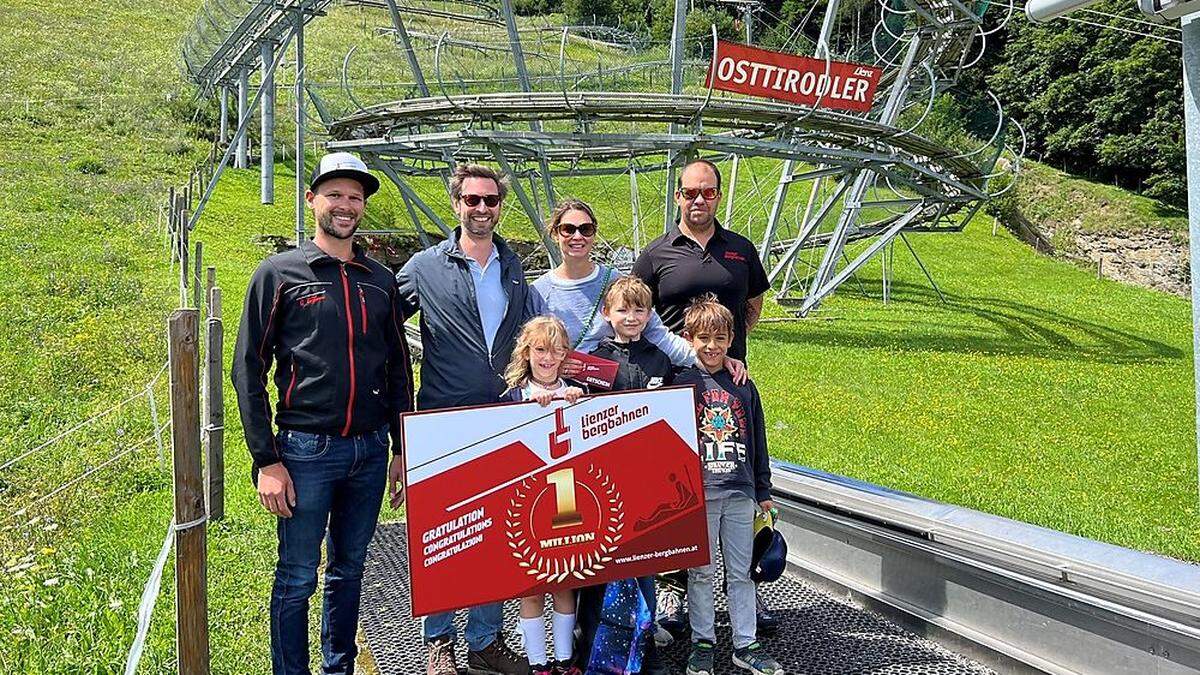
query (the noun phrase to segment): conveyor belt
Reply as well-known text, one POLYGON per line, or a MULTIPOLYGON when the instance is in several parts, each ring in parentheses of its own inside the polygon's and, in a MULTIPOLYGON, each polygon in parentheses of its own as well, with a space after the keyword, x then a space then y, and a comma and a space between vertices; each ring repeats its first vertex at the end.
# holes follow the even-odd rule
MULTIPOLYGON (((789 674, 849 674, 853 673, 966 675, 985 674, 991 671, 910 632, 842 598, 837 598, 791 576, 763 587, 764 596, 782 621, 777 636, 763 640, 767 648, 785 667, 789 674)), ((382 675, 423 673, 425 652, 419 621, 410 618, 405 529, 401 522, 380 525, 370 546, 364 580, 361 617, 367 645, 382 675)), ((719 593, 717 673, 745 672, 731 668, 728 620, 719 593)), ((675 643, 666 650, 672 673, 684 673, 687 644, 675 643)), ((519 648, 516 626, 516 603, 508 603, 504 619, 510 644, 519 648)), ((465 643, 459 639, 458 663, 465 666, 465 643)), ((466 613, 460 613, 458 628, 461 637, 466 613)))

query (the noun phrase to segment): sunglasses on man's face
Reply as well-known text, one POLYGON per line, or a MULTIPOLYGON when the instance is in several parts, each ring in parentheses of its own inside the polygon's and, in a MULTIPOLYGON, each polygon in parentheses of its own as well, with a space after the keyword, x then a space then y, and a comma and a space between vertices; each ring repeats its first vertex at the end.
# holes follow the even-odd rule
POLYGON ((501 199, 499 195, 495 194, 483 195, 469 194, 461 195, 461 199, 466 206, 474 208, 482 201, 488 208, 494 208, 500 203, 501 199))
POLYGON ((685 201, 691 201, 695 200, 697 196, 703 196, 706 201, 712 201, 716 199, 719 194, 718 189, 714 187, 698 188, 687 187, 678 189, 677 193, 684 198, 685 201))
POLYGON ((563 223, 558 226, 559 233, 566 237, 573 237, 577 232, 583 236, 588 238, 592 237, 596 234, 597 230, 595 223, 587 223, 579 224, 563 223))

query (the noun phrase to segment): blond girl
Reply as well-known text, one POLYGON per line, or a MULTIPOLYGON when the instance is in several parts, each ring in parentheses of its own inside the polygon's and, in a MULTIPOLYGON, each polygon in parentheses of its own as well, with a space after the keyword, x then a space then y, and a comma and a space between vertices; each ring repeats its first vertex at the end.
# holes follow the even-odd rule
MULTIPOLYGON (((567 330, 557 317, 543 316, 532 319, 525 324, 514 349, 510 363, 505 372, 505 379, 509 388, 502 398, 509 401, 536 401, 544 407, 557 397, 573 403, 584 393, 581 388, 568 385, 560 375, 560 369, 569 351, 567 330)), ((520 626, 532 675, 580 675, 579 669, 574 666, 572 656, 576 606, 574 591, 565 590, 552 593, 553 605, 552 615, 554 659, 548 657, 546 649, 546 633, 544 620, 545 594, 520 598, 520 626)))

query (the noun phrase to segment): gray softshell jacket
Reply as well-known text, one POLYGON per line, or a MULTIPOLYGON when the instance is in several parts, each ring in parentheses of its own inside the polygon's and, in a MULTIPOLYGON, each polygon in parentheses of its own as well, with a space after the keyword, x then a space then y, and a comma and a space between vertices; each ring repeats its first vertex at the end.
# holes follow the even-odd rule
POLYGON ((456 228, 452 237, 413 256, 397 274, 399 289, 399 308, 405 320, 418 312, 423 351, 417 405, 419 410, 495 403, 507 388, 501 376, 508 364, 517 338, 524 323, 532 314, 531 300, 520 260, 500 237, 493 237, 501 267, 501 282, 508 299, 507 309, 493 342, 492 353, 488 352, 476 299, 474 284, 465 255, 458 244, 460 229, 456 228))

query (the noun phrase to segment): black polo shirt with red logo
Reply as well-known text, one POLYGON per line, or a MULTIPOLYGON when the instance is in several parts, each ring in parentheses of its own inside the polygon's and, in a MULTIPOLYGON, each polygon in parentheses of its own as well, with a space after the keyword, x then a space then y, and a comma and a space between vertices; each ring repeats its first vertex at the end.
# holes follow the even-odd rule
POLYGON ((656 311, 670 330, 680 334, 684 327, 684 312, 693 298, 708 292, 716 293, 720 303, 732 312, 735 323, 735 332, 729 356, 742 360, 746 359, 746 331, 745 322, 747 299, 761 296, 769 287, 769 282, 756 248, 748 239, 715 223, 713 235, 705 247, 683 234, 677 224, 669 231, 649 244, 642 252, 634 264, 632 272, 650 286, 656 311))

